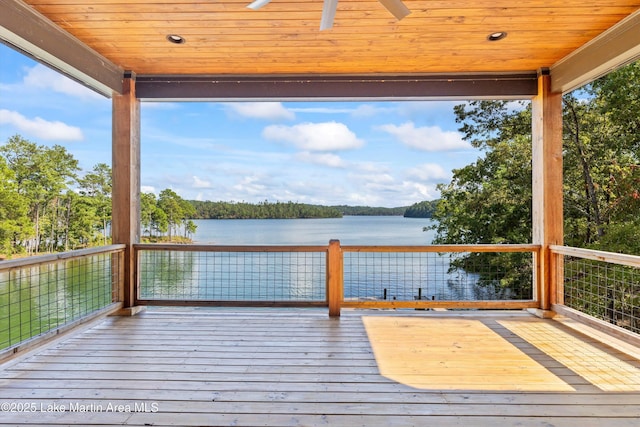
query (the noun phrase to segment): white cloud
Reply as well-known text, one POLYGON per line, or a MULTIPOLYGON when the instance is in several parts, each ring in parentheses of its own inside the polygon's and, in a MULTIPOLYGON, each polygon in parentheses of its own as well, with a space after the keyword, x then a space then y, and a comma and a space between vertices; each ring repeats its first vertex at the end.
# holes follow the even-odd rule
POLYGON ((278 102, 238 102, 225 104, 230 110, 239 115, 245 117, 272 120, 291 120, 295 119, 295 114, 291 111, 284 107, 282 103, 278 102))
MULTIPOLYGON (((165 143, 184 147, 196 150, 210 150, 208 151, 218 150, 224 148, 215 139, 206 137, 191 137, 178 134, 158 128, 147 125, 142 129, 143 145, 151 145, 157 143, 165 143)), ((175 152, 170 155, 176 156, 175 152)))
POLYGON ((193 188, 211 188, 211 186, 212 186, 210 181, 203 180, 197 177, 198 176, 193 176, 192 179, 192 184, 193 188))
POLYGON ((352 163, 351 168, 360 172, 380 174, 382 173, 386 173, 390 172, 389 164, 385 163, 365 161, 360 161, 352 163))
POLYGON ((381 107, 376 105, 366 104, 361 104, 356 107, 352 112, 352 116, 358 118, 367 118, 372 117, 376 115, 390 112, 394 110, 394 108, 385 107, 381 107))
MULTIPOLYGON (((261 197, 266 193, 267 187, 261 178, 257 176, 248 176, 243 179, 237 184, 233 186, 234 192, 239 196, 247 195, 250 196, 256 196, 261 197)), ((240 197, 241 200, 244 197, 240 197)))
POLYGON ((41 139, 48 140, 79 141, 84 139, 81 129, 64 123, 59 121, 47 121, 39 117, 31 119, 27 118, 18 112, 0 109, 0 124, 9 124, 20 130, 20 131, 41 139))
POLYGON ((369 174, 350 174, 348 178, 355 180, 355 181, 364 183, 365 186, 372 186, 385 184, 390 184, 395 181, 394 177, 388 173, 371 173, 369 174))
POLYGON ((406 200, 411 200, 410 204, 411 203, 415 203, 416 201, 433 200, 439 198, 439 193, 436 188, 435 184, 429 185, 422 183, 410 181, 403 181, 401 187, 402 191, 402 195, 409 198, 406 200))
POLYGON ((471 147, 468 143, 463 140, 460 133, 452 131, 443 131, 439 126, 428 126, 416 128, 413 122, 407 122, 401 125, 388 124, 379 126, 376 128, 396 137, 399 141, 408 146, 419 150, 435 152, 436 151, 445 151, 461 149, 470 149, 471 147))
POLYGON ((302 162, 331 167, 334 168, 343 168, 347 167, 347 163, 337 155, 330 153, 314 153, 307 151, 303 151, 295 155, 295 159, 302 162))
POLYGON ((23 81, 26 86, 41 89, 49 89, 64 94, 79 98, 92 99, 104 99, 103 96, 61 74, 41 64, 37 64, 32 68, 28 69, 23 81))
POLYGON ((144 193, 151 193, 156 194, 156 190, 154 186, 142 185, 141 186, 141 192, 144 193))
POLYGON ((439 165, 434 163, 424 163, 426 164, 419 165, 411 169, 407 170, 407 176, 418 179, 422 181, 435 181, 450 180, 450 174, 443 168, 439 165))
POLYGON ((358 148, 364 146, 364 141, 360 140, 345 124, 334 122, 326 122, 322 123, 303 123, 292 126, 274 125, 269 126, 264 129, 262 134, 265 139, 276 141, 288 142, 303 150, 310 151, 325 151, 344 150, 358 148))
POLYGON ((371 206, 377 206, 382 204, 383 201, 380 196, 358 192, 354 192, 349 194, 348 194, 347 198, 346 203, 350 205, 371 206))

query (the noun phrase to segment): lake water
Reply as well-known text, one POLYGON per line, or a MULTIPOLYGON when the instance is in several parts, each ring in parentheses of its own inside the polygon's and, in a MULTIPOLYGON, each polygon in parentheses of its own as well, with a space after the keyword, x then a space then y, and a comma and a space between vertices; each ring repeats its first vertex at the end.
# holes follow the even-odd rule
POLYGON ((423 227, 433 225, 433 220, 421 218, 406 218, 399 216, 345 216, 341 218, 249 220, 196 220, 197 229, 194 237, 195 243, 227 245, 326 245, 332 239, 339 239, 342 245, 426 245, 432 242, 434 234, 433 230, 423 231, 423 227))

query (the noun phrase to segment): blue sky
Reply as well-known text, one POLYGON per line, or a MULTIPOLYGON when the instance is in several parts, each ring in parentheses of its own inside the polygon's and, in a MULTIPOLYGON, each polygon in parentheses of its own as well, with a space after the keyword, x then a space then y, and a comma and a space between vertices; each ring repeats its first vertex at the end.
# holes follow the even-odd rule
MULTIPOLYGON (((454 102, 403 101, 399 102, 298 102, 239 103, 142 103, 141 140, 142 148, 141 183, 143 191, 157 193, 169 187, 186 199, 238 201, 290 201, 330 205, 339 204, 395 207, 438 198, 436 184, 450 181, 452 169, 461 167, 476 160, 480 153, 462 140, 453 113, 454 102)), ((62 145, 78 159, 83 170, 88 171, 97 163, 111 164, 111 100, 93 92, 40 64, 0 44, 0 145, 16 134, 41 145, 62 145)))

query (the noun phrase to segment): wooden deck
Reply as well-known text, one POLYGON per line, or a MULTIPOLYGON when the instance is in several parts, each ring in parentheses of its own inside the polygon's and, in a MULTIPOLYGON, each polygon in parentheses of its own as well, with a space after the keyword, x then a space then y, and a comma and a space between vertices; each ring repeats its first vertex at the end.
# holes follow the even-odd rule
POLYGON ((638 426, 640 422, 640 350, 630 346, 613 347, 614 340, 605 345, 557 321, 533 317, 526 312, 344 311, 340 319, 329 319, 325 310, 277 309, 151 309, 135 317, 111 317, 4 364, 0 373, 1 425, 124 425, 147 426, 181 425, 232 426, 522 426, 638 426))

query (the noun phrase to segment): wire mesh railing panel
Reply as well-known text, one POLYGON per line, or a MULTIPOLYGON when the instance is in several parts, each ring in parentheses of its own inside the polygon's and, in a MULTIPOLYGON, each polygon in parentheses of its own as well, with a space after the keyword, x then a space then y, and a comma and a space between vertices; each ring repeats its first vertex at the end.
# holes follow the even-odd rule
POLYGON ((533 255, 529 252, 518 253, 428 252, 368 252, 364 250, 344 253, 344 293, 345 301, 382 301, 386 300, 405 301, 425 300, 446 301, 528 300, 533 299, 533 255))
POLYGON ((288 251, 280 252, 275 249, 263 252, 223 251, 182 251, 177 250, 139 250, 139 278, 138 299, 145 301, 246 301, 269 302, 326 302, 326 251, 288 251))
POLYGON ((102 309, 118 300, 118 279, 121 275, 122 261, 121 253, 108 252, 64 260, 33 264, 3 270, 0 263, 0 350, 12 347, 26 340, 41 335, 87 316, 98 310, 102 309))
POLYGON ((571 256, 564 256, 564 278, 561 297, 566 306, 636 333, 640 333, 640 267, 629 266, 571 256))

